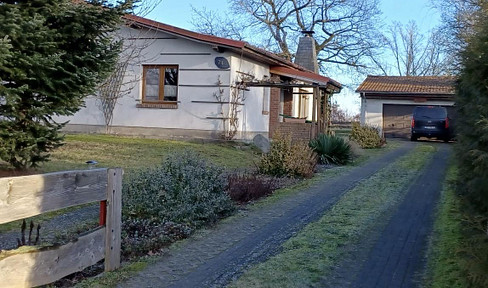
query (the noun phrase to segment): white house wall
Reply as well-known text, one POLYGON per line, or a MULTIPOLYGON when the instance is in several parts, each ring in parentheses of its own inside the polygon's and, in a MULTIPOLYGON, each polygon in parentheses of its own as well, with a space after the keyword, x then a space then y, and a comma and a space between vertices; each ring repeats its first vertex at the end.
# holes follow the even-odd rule
MULTIPOLYGON (((209 135, 216 136, 222 128, 222 119, 210 119, 207 117, 220 117, 220 105, 215 103, 198 103, 194 101, 216 101, 215 95, 219 90, 218 80, 222 81, 219 88, 223 88, 225 97, 229 97, 230 87, 238 77, 237 71, 246 72, 252 72, 258 78, 269 74, 269 66, 238 57, 228 52, 220 53, 214 50, 210 45, 172 36, 166 33, 125 28, 121 32, 134 38, 157 38, 153 40, 133 40, 144 47, 138 62, 128 68, 126 79, 133 79, 122 90, 133 87, 128 95, 119 100, 114 111, 112 125, 116 131, 136 131, 132 128, 161 128, 178 130, 180 134, 184 135, 186 131, 204 131, 209 135), (159 65, 169 65, 174 64, 179 66, 178 89, 178 109, 171 109, 139 108, 135 107, 140 102, 142 95, 142 68, 144 64, 159 65), (219 69, 214 62, 216 57, 225 57, 231 65, 231 69, 219 69), (133 34, 142 35, 138 37, 133 34)), ((246 101, 242 107, 241 138, 251 138, 252 134, 268 132, 269 119, 267 115, 263 115, 263 96, 264 88, 252 87, 249 91, 245 91, 246 101)), ((63 121, 70 120, 68 130, 80 130, 89 131, 90 127, 98 131, 105 125, 103 116, 94 97, 86 97, 86 106, 71 117, 64 117, 57 119, 63 121)))
MULTIPOLYGON (((242 133, 241 138, 246 138, 251 137, 256 133, 260 133, 267 137, 267 132, 269 129, 269 111, 270 91, 270 87, 248 87, 246 91, 244 91, 244 105, 238 107, 241 111, 239 118, 240 130, 242 133)), ((260 80, 270 76, 269 71, 269 66, 259 62, 244 58, 235 54, 230 57, 231 71, 230 76, 232 84, 242 80, 242 76, 251 75, 256 79, 260 80)))
POLYGON ((417 106, 426 105, 432 105, 453 106, 455 102, 449 101, 430 101, 421 103, 410 100, 395 100, 373 99, 368 99, 362 98, 361 105, 361 125, 368 125, 380 128, 380 134, 382 133, 383 125, 383 104, 415 105, 417 106))

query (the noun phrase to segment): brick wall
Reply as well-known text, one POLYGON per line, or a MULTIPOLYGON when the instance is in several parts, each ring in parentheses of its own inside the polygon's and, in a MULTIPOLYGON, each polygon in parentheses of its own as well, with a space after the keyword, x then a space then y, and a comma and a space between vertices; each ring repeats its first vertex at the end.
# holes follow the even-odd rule
POLYGON ((273 132, 278 132, 285 135, 290 134, 291 134, 293 140, 300 140, 307 141, 307 143, 310 139, 311 123, 296 123, 280 122, 282 123, 278 123, 278 125, 275 131, 273 132))
POLYGON ((269 124, 269 138, 271 138, 273 134, 273 132, 277 129, 279 122, 280 99, 280 88, 274 87, 273 86, 270 90, 270 103, 269 124))
POLYGON ((293 96, 292 91, 288 90, 285 90, 284 93, 284 103, 283 114, 286 115, 292 116, 293 102, 293 96))

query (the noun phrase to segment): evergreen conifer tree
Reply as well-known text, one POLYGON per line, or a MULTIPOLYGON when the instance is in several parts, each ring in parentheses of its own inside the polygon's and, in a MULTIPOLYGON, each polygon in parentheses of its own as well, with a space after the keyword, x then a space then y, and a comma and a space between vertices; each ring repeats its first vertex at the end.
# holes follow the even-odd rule
POLYGON ((0 1, 0 159, 6 161, 16 168, 36 167, 39 163, 48 160, 50 151, 61 145, 63 138, 59 131, 65 123, 55 123, 53 116, 73 115, 83 104, 83 98, 94 92, 95 88, 110 72, 117 61, 120 45, 112 36, 124 13, 129 12, 132 8, 133 1, 118 1, 116 5, 111 5, 109 1, 39 0, 18 0, 14 1, 0 1))
POLYGON ((459 191, 464 193, 470 204, 480 212, 488 213, 488 15, 488 6, 482 6, 485 12, 473 28, 475 32, 471 38, 466 48, 462 53, 462 68, 457 87, 456 104, 458 108, 457 127, 456 125, 458 142, 456 146, 457 157, 459 161, 460 178, 462 185, 459 191))

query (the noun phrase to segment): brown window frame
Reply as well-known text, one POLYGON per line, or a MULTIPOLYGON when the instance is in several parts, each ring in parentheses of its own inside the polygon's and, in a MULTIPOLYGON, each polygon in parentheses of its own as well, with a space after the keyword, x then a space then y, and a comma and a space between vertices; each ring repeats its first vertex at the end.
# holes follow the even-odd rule
POLYGON ((178 103, 179 93, 178 89, 179 85, 179 65, 170 64, 172 65, 143 65, 142 88, 142 103, 168 103, 173 104, 178 103), (147 69, 154 69, 159 68, 160 77, 159 82, 159 100, 146 100, 146 96, 145 92, 146 88, 146 74, 147 69), (177 80, 176 101, 164 101, 164 88, 165 82, 164 84, 165 68, 176 68, 178 76, 177 80))

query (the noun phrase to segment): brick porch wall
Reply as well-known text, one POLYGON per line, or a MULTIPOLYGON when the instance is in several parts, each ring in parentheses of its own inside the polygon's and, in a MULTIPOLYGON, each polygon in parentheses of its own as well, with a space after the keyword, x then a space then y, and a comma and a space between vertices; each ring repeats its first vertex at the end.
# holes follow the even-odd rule
MULTIPOLYGON (((309 141, 310 137, 311 123, 299 123, 279 122, 280 96, 280 88, 272 87, 270 93, 270 103, 269 138, 272 138, 274 133, 278 131, 282 134, 292 134, 292 139, 297 140, 309 141)), ((291 112, 293 96, 291 92, 287 93, 285 92, 284 96, 285 100, 284 107, 284 114, 287 114, 287 109, 289 109, 289 116, 291 112)))
POLYGON ((269 138, 272 138, 273 132, 277 129, 279 122, 280 99, 280 88, 274 87, 273 86, 270 90, 270 104, 269 125, 269 138))
POLYGON ((292 116, 293 102, 293 96, 292 91, 288 90, 285 90, 284 93, 284 103, 283 114, 286 115, 292 116))
POLYGON ((282 122, 277 124, 279 125, 275 131, 275 132, 279 132, 283 135, 291 134, 292 139, 295 141, 304 141, 308 142, 310 139, 311 123, 292 123, 282 122))

